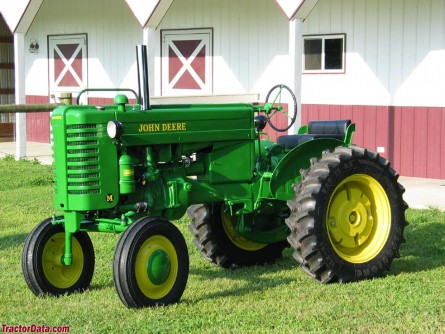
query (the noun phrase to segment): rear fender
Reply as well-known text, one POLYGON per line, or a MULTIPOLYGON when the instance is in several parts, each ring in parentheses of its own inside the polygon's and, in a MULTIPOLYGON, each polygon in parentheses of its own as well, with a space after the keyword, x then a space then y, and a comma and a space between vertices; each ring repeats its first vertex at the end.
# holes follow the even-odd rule
POLYGON ((306 142, 296 147, 287 153, 284 157, 278 164, 274 170, 270 182, 270 192, 274 199, 286 201, 292 199, 294 196, 293 184, 298 184, 301 180, 301 176, 300 171, 310 168, 310 158, 320 158, 324 150, 333 150, 339 146, 345 146, 344 142, 336 139, 328 138, 324 138, 322 139, 317 139, 306 142))

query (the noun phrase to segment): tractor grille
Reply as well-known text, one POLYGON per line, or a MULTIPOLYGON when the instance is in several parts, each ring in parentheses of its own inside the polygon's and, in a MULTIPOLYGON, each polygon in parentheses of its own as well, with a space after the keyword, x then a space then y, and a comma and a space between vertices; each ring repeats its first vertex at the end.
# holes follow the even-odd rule
POLYGON ((67 178, 68 194, 73 195, 99 194, 101 186, 99 168, 99 141, 97 129, 97 125, 93 124, 78 124, 74 125, 68 125, 66 129, 67 157, 67 178))

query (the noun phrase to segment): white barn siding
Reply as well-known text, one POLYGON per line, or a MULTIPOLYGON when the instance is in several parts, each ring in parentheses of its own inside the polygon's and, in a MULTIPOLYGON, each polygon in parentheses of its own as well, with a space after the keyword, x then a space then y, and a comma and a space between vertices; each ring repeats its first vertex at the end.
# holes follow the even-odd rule
POLYGON ((321 75, 303 74, 302 93, 302 102, 307 104, 378 105, 419 106, 445 106, 445 98, 445 45, 445 1, 441 0, 320 0, 305 22, 303 30, 304 35, 346 33, 346 73, 321 75))
MULTIPOLYGON (((290 62, 288 49, 289 23, 274 1, 268 0, 251 0, 247 1, 227 0, 175 0, 157 30, 168 29, 184 29, 213 28, 213 94, 260 93, 263 99, 271 87, 278 83, 289 83, 291 73, 286 65, 290 62)), ((158 89, 154 95, 160 95, 160 71, 155 78, 158 89)), ((156 43, 156 48, 155 54, 160 55, 161 43, 156 43)), ((154 66, 159 69, 159 65, 154 66)))
MULTIPOLYGON (((186 29, 213 28, 213 94, 226 94, 259 93, 263 99, 270 88, 277 83, 293 83, 288 65, 292 61, 289 57, 289 22, 274 1, 268 0, 175 0, 155 32, 155 42, 148 48, 154 48, 155 84, 153 88, 154 96, 161 96, 161 52, 160 29, 186 29)), ((39 53, 26 55, 26 96, 48 96, 48 35, 87 34, 88 44, 88 87, 95 88, 129 87, 135 89, 136 77, 135 45, 143 43, 143 31, 123 0, 77 1, 45 0, 42 5, 25 37, 25 45, 29 45, 31 39, 37 40, 40 46, 39 53)), ((115 94, 97 93, 89 93, 90 96, 111 97, 115 94)))
MULTIPOLYGON (((43 96, 48 95, 48 35, 87 34, 88 44, 88 87, 93 88, 127 87, 136 89, 136 56, 135 45, 142 44, 143 32, 127 5, 121 0, 105 0, 97 1, 83 0, 73 1, 45 0, 25 37, 25 45, 29 45, 31 39, 37 40, 40 46, 38 54, 27 54, 26 61, 26 95, 32 95, 43 96)), ((102 93, 98 96, 108 96, 102 93)))
POLYGON ((302 74, 302 120, 350 118, 357 125, 354 143, 377 151, 390 160, 392 165, 401 175, 434 178, 445 178, 445 93, 445 0, 320 0, 306 21, 303 30, 303 35, 346 33, 346 65, 344 74, 302 74))

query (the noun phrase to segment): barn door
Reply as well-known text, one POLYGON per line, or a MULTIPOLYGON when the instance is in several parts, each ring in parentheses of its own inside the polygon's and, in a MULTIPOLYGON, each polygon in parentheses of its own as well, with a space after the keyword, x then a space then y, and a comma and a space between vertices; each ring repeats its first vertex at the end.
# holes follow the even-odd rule
MULTIPOLYGON (((15 101, 15 88, 14 51, 13 36, 1 15, 0 16, 0 104, 13 104, 15 101)), ((9 141, 13 141, 14 130, 15 114, 9 113, 0 113, 0 142, 9 141)))
POLYGON ((212 94, 212 29, 194 29, 192 30, 164 30, 161 32, 162 40, 162 95, 181 95, 208 94, 212 94))
POLYGON ((51 102, 54 102, 53 97, 58 103, 61 92, 71 92, 74 98, 83 89, 87 87, 87 37, 85 33, 80 35, 49 36, 49 81, 51 102))

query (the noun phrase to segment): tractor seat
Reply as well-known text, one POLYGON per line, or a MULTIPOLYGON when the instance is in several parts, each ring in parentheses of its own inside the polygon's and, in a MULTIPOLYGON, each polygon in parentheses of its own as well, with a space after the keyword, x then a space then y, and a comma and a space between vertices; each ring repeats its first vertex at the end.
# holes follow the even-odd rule
POLYGON ((337 139, 343 141, 345 136, 346 130, 351 123, 351 120, 325 120, 323 121, 312 121, 306 126, 304 126, 299 129, 299 134, 293 135, 285 135, 279 137, 277 143, 284 145, 286 149, 291 149, 303 143, 314 139, 327 138, 332 138, 337 139))

